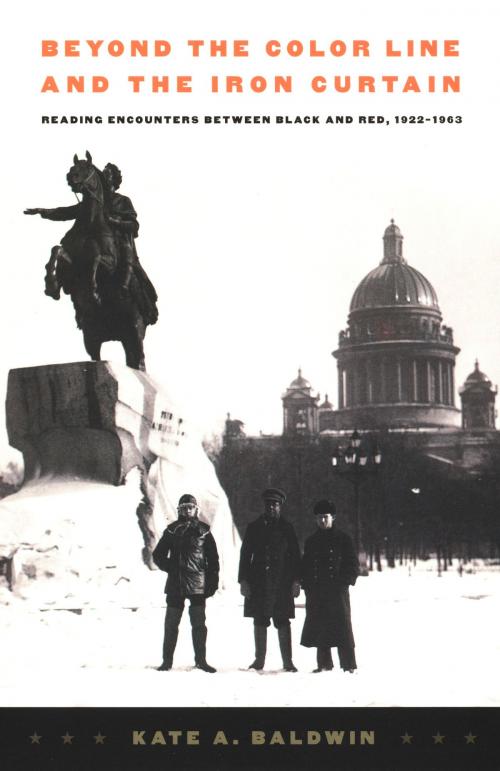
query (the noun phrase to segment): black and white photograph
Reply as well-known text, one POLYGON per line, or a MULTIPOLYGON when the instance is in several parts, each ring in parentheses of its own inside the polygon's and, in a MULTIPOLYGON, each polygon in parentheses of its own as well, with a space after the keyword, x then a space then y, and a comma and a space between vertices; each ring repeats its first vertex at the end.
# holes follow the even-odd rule
POLYGON ((500 432, 498 428, 500 239, 497 6, 492 0, 341 2, 187 0, 66 3, 52 0, 2 10, 2 229, 3 245, 0 455, 0 738, 10 768, 252 768, 493 769, 497 766, 500 561, 500 432))

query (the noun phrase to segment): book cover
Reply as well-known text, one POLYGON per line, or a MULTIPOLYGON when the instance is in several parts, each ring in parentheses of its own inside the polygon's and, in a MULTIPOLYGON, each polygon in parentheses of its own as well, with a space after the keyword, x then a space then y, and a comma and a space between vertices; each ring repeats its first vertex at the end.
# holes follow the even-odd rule
MULTIPOLYGON (((7 398, 6 421, 2 420, 2 479, 6 492, 16 493, 30 459, 9 445, 6 426, 22 424, 25 406, 8 398, 9 372, 88 361, 81 315, 62 286, 59 301, 51 295, 50 258, 73 223, 45 211, 79 205, 83 194, 68 187, 67 175, 77 160, 89 159, 100 172, 110 163, 122 172, 118 191, 129 200, 140 224, 133 257, 155 289, 159 319, 149 317, 144 339, 145 372, 166 391, 216 461, 219 483, 196 454, 184 461, 193 484, 227 491, 232 510, 218 530, 225 566, 224 589, 207 604, 208 650, 217 674, 193 673, 188 611, 184 613, 175 670, 158 673, 163 629, 163 575, 141 584, 157 596, 140 597, 131 578, 114 572, 119 599, 82 606, 68 574, 51 609, 44 594, 53 567, 36 576, 23 558, 16 565, 18 588, 9 585, 10 556, 22 541, 22 523, 50 515, 54 479, 51 450, 45 451, 47 476, 33 468, 14 514, 3 516, 0 562, 6 651, 0 666, 2 743, 12 768, 228 768, 239 762, 250 768, 494 768, 499 756, 494 733, 499 703, 493 675, 499 657, 494 607, 499 591, 498 532, 491 515, 498 491, 495 385, 500 379, 498 348, 498 154, 496 150, 499 11, 494 2, 332 2, 153 2, 88 2, 82 7, 51 0, 42 5, 17 5, 2 13, 3 165, 2 398, 7 398), (288 486, 288 511, 303 539, 313 530, 312 503, 326 493, 339 497, 341 521, 356 535, 352 491, 312 449, 303 467, 279 448, 287 430, 314 435, 309 446, 344 452, 354 428, 368 438, 384 427, 383 466, 395 465, 400 434, 418 435, 414 447, 426 446, 426 464, 404 476, 407 512, 395 517, 399 550, 391 569, 387 543, 381 573, 375 567, 350 590, 358 671, 313 674, 315 650, 299 646, 305 606, 301 595, 292 629, 296 673, 282 673, 275 630, 270 630, 267 673, 248 672, 254 635, 236 581, 240 540, 265 485, 288 486), (425 330, 420 326, 417 359, 436 342, 427 370, 401 364, 393 389, 383 375, 349 374, 353 355, 392 345, 414 334, 389 323, 381 310, 366 316, 375 278, 396 304, 426 308, 425 330), (421 536, 403 528, 432 529, 445 506, 450 542, 468 543, 469 551, 432 542, 425 560, 411 550, 421 536), (287 407, 300 390, 316 417, 287 407), (478 381, 486 402, 474 402, 478 381)), ((85 532, 90 555, 94 538, 120 539, 118 507, 135 517, 129 482, 109 497, 110 520, 93 519, 85 532)), ((64 369, 60 379, 25 392, 58 410, 59 389, 72 394, 71 371, 64 369)), ((126 361, 124 345, 105 341, 100 355, 118 381, 126 361)), ((92 564, 75 545, 79 587, 92 582, 92 564)), ((363 538, 369 540, 368 499, 378 487, 361 488, 363 538)), ((176 419, 164 408, 148 417, 150 434, 176 419)), ((124 479, 98 461, 94 482, 124 479)), ((57 462, 80 455, 72 442, 58 445, 57 462)), ((136 415, 139 375, 124 386, 136 415)), ((177 491, 176 456, 168 454, 169 483, 177 491)), ((113 566, 113 554, 95 546, 95 558, 113 566)), ((124 411, 116 436, 135 430, 124 411)), ((45 530, 35 549, 56 549, 45 530)), ((69 460, 61 481, 77 485, 69 460)), ((78 511, 78 488, 62 487, 78 511)), ((124 541, 137 527, 135 519, 124 525, 124 541)), ((43 413, 36 417, 43 438, 43 413)))

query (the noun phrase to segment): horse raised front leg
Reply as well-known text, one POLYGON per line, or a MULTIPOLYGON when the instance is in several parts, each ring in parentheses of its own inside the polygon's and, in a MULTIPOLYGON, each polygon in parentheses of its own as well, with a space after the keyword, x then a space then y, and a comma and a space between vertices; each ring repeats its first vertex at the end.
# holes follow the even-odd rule
POLYGON ((62 253, 62 246, 57 245, 52 248, 49 260, 45 266, 46 273, 45 274, 45 294, 56 300, 60 300, 60 285, 57 274, 58 263, 62 253))

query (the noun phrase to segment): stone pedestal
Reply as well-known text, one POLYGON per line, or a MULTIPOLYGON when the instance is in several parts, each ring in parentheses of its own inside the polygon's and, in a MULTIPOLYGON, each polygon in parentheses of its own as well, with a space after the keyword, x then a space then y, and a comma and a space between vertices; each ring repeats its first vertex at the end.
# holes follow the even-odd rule
POLYGON ((134 465, 147 470, 157 455, 167 457, 176 445, 158 441, 158 435, 169 429, 168 437, 183 441, 186 435, 184 419, 177 414, 164 392, 144 373, 106 362, 76 362, 11 370, 9 374, 6 407, 6 422, 10 444, 23 453, 25 466, 25 482, 37 476, 61 475, 119 484, 134 465))

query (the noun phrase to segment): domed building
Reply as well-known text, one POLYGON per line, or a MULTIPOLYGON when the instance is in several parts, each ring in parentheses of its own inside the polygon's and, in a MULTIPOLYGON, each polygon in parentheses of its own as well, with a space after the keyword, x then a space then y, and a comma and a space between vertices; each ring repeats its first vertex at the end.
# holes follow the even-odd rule
POLYGON ((297 377, 290 384, 286 392, 282 397, 283 407, 283 434, 315 434, 319 431, 318 410, 319 395, 312 395, 312 388, 310 384, 302 375, 301 369, 299 368, 297 377))
POLYGON ((460 390, 460 395, 462 403, 462 425, 465 430, 484 429, 495 429, 495 401, 497 392, 497 388, 493 386, 487 375, 480 371, 478 361, 476 358, 474 370, 467 378, 460 390))
POLYGON ((383 553, 391 566, 398 552, 400 561, 410 553, 447 553, 459 558, 500 554, 498 535, 498 503, 500 492, 500 431, 495 431, 495 388, 477 364, 460 390, 463 412, 463 425, 454 402, 455 360, 459 350, 454 344, 452 329, 444 325, 436 291, 429 280, 403 258, 403 236, 393 220, 383 234, 383 261, 363 278, 352 295, 346 329, 340 332, 338 348, 333 353, 338 365, 338 404, 325 395, 323 402, 300 370, 283 395, 283 431, 281 435, 245 436, 241 421, 228 420, 218 467, 219 477, 228 495, 237 526, 242 531, 260 509, 260 491, 268 486, 278 486, 287 491, 286 513, 302 543, 314 527, 309 513, 318 497, 334 498, 339 522, 367 552, 373 565, 383 553))
POLYGON ((365 429, 386 428, 401 429, 455 427, 460 425, 460 413, 454 402, 454 376, 455 358, 460 349, 454 345, 452 329, 444 325, 436 293, 430 281, 416 269, 407 264, 403 256, 403 235, 392 219, 383 236, 383 258, 379 266, 368 273, 359 284, 352 297, 346 329, 340 332, 338 348, 332 353, 338 364, 338 408, 335 412, 335 429, 351 429, 357 426, 365 429))

